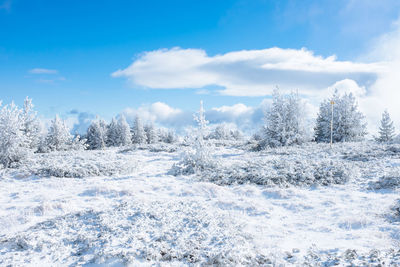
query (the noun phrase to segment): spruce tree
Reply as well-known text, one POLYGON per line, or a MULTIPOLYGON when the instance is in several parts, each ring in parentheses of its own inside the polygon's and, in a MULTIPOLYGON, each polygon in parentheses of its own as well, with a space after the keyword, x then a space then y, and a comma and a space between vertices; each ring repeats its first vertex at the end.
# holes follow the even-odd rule
POLYGON ((355 98, 352 93, 349 94, 339 95, 338 91, 336 90, 332 97, 323 101, 320 105, 320 107, 314 130, 315 138, 316 142, 330 142, 331 135, 332 105, 333 102, 333 127, 332 138, 333 142, 338 142, 357 141, 362 139, 367 134, 366 129, 365 116, 358 110, 358 106, 355 98))
POLYGON ((143 125, 139 116, 136 116, 132 130, 132 143, 139 144, 145 144, 147 140, 146 133, 145 133, 143 125))
POLYGON ((387 110, 385 110, 382 115, 381 124, 379 128, 379 136, 376 140, 380 142, 388 142, 392 141, 395 135, 395 128, 389 114, 387 110))
POLYGON ((270 146, 272 147, 299 144, 306 140, 305 119, 304 107, 297 93, 293 93, 286 95, 281 95, 278 89, 275 89, 273 93, 273 101, 271 107, 267 112, 265 116, 265 121, 266 123, 263 130, 263 135, 262 146, 270 146))
POLYGON ((61 120, 57 114, 52 122, 45 140, 45 150, 50 151, 57 151, 68 150, 70 149, 74 139, 65 123, 62 119, 61 120))
POLYGON ((105 123, 101 120, 97 118, 91 123, 87 131, 86 137, 89 150, 90 149, 101 149, 105 148, 107 139, 107 129, 105 123))

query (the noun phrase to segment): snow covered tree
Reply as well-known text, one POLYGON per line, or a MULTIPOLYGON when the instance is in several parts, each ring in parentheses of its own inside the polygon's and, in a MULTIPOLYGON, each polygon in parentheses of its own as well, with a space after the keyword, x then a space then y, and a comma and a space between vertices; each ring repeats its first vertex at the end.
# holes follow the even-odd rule
POLYGON ((118 146, 124 146, 132 144, 131 138, 132 140, 132 138, 130 130, 130 127, 126 120, 125 116, 122 113, 119 117, 117 125, 117 139, 116 141, 118 146))
POLYGON ((195 130, 194 128, 192 134, 188 138, 188 142, 190 146, 189 150, 184 153, 181 161, 174 165, 172 169, 171 168, 171 173, 175 175, 186 174, 192 174, 201 171, 209 169, 216 169, 218 162, 212 155, 211 149, 205 139, 207 128, 208 122, 205 118, 205 113, 202 101, 200 103, 200 108, 199 113, 195 114, 194 118, 198 126, 195 130))
POLYGON ((139 116, 136 116, 132 130, 132 143, 139 144, 145 144, 146 142, 146 133, 145 133, 143 125, 139 116))
POLYGON ((380 142, 388 142, 392 141, 395 135, 395 128, 389 114, 387 110, 386 109, 382 115, 381 124, 381 125, 379 128, 379 137, 375 139, 380 142))
POLYGON ((100 119, 96 118, 91 124, 87 130, 86 138, 87 140, 88 148, 91 149, 102 149, 106 146, 107 136, 107 127, 104 121, 100 119))
POLYGON ((332 138, 333 142, 337 142, 356 141, 362 139, 366 134, 366 125, 364 116, 359 110, 355 98, 351 93, 340 96, 336 90, 331 98, 326 100, 321 103, 314 131, 316 142, 330 142, 331 134, 331 119, 332 117, 331 106, 333 102, 333 127, 332 138))
POLYGON ((29 148, 31 140, 25 133, 25 127, 24 112, 20 109, 12 102, 12 103, 3 107, 0 111, 0 163, 5 167, 9 167, 14 162, 18 162, 22 160, 28 156, 29 152, 29 148))
POLYGON ((62 119, 61 120, 57 114, 54 119, 51 123, 48 133, 44 142, 44 151, 63 151, 71 149, 74 139, 65 123, 62 119))
POLYGON ((107 134, 106 140, 106 144, 109 146, 118 146, 118 124, 116 119, 114 118, 113 117, 110 123, 107 127, 107 131, 106 136, 107 134))
POLYGON ((32 103, 32 99, 26 97, 24 102, 23 117, 24 122, 23 131, 28 141, 28 146, 29 148, 34 150, 35 151, 38 149, 41 138, 41 132, 42 130, 40 122, 37 117, 37 113, 33 110, 34 106, 32 103))
POLYGON ((148 144, 150 144, 157 143, 159 140, 159 138, 157 134, 155 128, 154 130, 154 125, 152 123, 148 123, 150 124, 145 125, 144 130, 146 134, 146 139, 148 144))
POLYGON ((305 118, 304 105, 296 92, 286 95, 281 95, 278 89, 275 89, 273 93, 273 100, 271 108, 266 112, 265 119, 265 125, 263 130, 262 145, 274 147, 279 146, 283 146, 303 143, 307 138, 305 126, 305 118))
POLYGON ((221 123, 223 124, 219 124, 209 135, 208 138, 212 139, 221 140, 238 140, 242 138, 242 134, 238 129, 237 130, 235 125, 228 124, 226 123, 221 123))

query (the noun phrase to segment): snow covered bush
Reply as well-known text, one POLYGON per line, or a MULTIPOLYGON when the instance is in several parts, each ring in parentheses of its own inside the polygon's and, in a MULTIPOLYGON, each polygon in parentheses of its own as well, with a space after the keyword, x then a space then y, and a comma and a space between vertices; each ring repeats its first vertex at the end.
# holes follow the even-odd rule
POLYGON ((207 169, 212 169, 216 167, 218 163, 217 159, 213 158, 209 145, 205 139, 206 133, 205 135, 208 122, 205 118, 205 112, 203 107, 203 103, 201 100, 200 105, 200 109, 198 113, 194 117, 194 118, 198 125, 198 127, 193 134, 194 138, 188 141, 191 145, 189 149, 183 153, 181 161, 173 165, 171 172, 174 175, 183 175, 192 174, 196 173, 201 172, 207 169))
POLYGON ((263 134, 261 144, 262 147, 268 146, 273 147, 290 145, 295 144, 300 144, 306 141, 307 137, 305 123, 305 114, 304 105, 297 93, 293 93, 286 95, 281 95, 278 89, 275 89, 273 93, 273 100, 271 108, 265 113, 265 125, 263 129, 263 134))
POLYGON ((388 112, 387 113, 386 109, 382 115, 381 124, 379 128, 379 137, 378 137, 375 139, 379 142, 392 142, 395 135, 395 128, 388 112))
POLYGON ((331 134, 332 104, 333 102, 333 127, 332 138, 333 142, 338 142, 359 141, 367 134, 366 129, 365 117, 358 109, 355 97, 351 94, 345 94, 341 96, 336 90, 334 94, 330 99, 328 99, 322 102, 320 106, 315 128, 314 127, 315 139, 318 142, 330 142, 331 134))
POLYGON ((204 172, 201 177, 202 180, 209 181, 221 185, 244 184, 254 184, 270 186, 278 185, 276 186, 286 187, 290 185, 297 186, 313 186, 320 185, 325 186, 333 184, 344 184, 354 177, 356 174, 350 166, 338 161, 323 160, 317 162, 309 160, 288 161, 284 159, 268 161, 261 160, 255 161, 249 161, 242 165, 238 165, 226 166, 204 172))
POLYGON ((23 166, 21 170, 25 172, 28 175, 36 175, 42 177, 55 177, 78 178, 100 176, 109 176, 130 174, 137 169, 137 165, 136 161, 132 155, 126 154, 113 150, 92 150, 90 151, 58 151, 42 154, 38 154, 30 160, 29 165, 23 166))
POLYGON ((391 171, 393 172, 391 174, 387 174, 380 177, 379 180, 370 184, 370 189, 377 189, 375 190, 384 189, 392 189, 399 188, 400 186, 400 174, 399 170, 395 171, 391 171))
POLYGON ((0 111, 0 163, 5 167, 10 167, 12 163, 22 161, 20 160, 26 159, 30 152, 30 147, 32 143, 32 139, 30 139, 30 135, 26 135, 26 123, 24 111, 20 109, 12 102, 11 104, 2 107, 0 111))

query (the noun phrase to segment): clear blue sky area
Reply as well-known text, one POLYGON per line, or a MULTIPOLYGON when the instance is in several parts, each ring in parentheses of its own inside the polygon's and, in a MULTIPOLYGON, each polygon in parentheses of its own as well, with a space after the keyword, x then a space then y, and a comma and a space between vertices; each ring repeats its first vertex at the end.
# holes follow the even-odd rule
POLYGON ((185 110, 196 110, 200 99, 204 100, 206 108, 239 103, 254 105, 261 103, 262 97, 239 97, 214 94, 198 94, 195 89, 172 89, 168 90, 135 88, 126 79, 111 77, 111 72, 128 67, 142 52, 174 47, 203 49, 210 56, 234 51, 260 49, 274 47, 300 49, 304 47, 324 57, 334 54, 341 60, 356 60, 372 40, 388 30, 399 15, 400 1, 350 1, 346 0, 298 1, 237 0, 165 1, 90 1, 0 0, 0 99, 7 103, 14 99, 20 105, 25 95, 32 97, 39 113, 49 118, 58 113, 65 116, 70 110, 89 111, 109 119, 127 107, 136 108, 143 104, 160 101, 185 110), (33 69, 45 69, 44 74, 33 69))

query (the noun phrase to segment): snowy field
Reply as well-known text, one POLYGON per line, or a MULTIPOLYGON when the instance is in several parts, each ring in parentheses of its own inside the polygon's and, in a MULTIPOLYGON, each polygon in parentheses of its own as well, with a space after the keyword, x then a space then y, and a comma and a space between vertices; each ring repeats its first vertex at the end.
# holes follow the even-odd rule
POLYGON ((335 144, 332 151, 327 144, 313 144, 251 152, 251 144, 215 142, 212 149, 217 164, 211 168, 188 175, 177 175, 173 171, 186 147, 165 144, 140 147, 112 148, 101 151, 54 152, 34 155, 29 161, 17 168, 0 170, 0 266, 77 266, 123 266, 152 265, 171 266, 194 265, 250 266, 357 265, 400 265, 400 146, 376 144, 372 142, 335 144))

